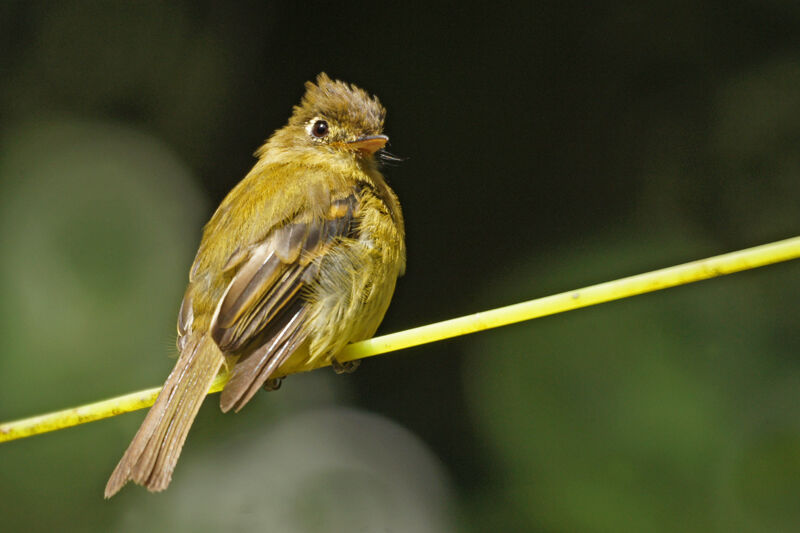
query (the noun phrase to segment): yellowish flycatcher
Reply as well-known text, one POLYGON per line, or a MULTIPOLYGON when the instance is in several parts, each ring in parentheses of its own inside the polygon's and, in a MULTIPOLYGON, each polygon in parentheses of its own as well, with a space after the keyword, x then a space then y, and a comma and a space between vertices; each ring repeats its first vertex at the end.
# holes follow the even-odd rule
POLYGON ((113 496, 130 480, 157 492, 167 487, 191 425, 214 378, 225 366, 232 374, 221 395, 221 410, 240 410, 261 387, 277 388, 279 376, 326 361, 345 372, 353 365, 339 364, 334 357, 347 343, 372 337, 387 310, 397 279, 405 270, 404 224, 399 202, 379 171, 374 155, 389 140, 382 132, 386 112, 378 100, 357 87, 331 79, 323 73, 306 85, 306 93, 285 126, 275 132, 256 153, 258 161, 244 179, 228 194, 205 227, 178 317, 178 345, 180 356, 157 399, 104 488, 106 498, 113 496))

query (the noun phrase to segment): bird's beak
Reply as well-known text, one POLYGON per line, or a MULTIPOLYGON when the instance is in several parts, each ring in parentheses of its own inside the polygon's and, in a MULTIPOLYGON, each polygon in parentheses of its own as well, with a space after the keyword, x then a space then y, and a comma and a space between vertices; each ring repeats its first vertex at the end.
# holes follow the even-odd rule
POLYGON ((374 135, 370 136, 367 136, 345 143, 347 147, 352 149, 357 150, 369 155, 373 154, 378 150, 385 146, 389 139, 386 135, 374 135))

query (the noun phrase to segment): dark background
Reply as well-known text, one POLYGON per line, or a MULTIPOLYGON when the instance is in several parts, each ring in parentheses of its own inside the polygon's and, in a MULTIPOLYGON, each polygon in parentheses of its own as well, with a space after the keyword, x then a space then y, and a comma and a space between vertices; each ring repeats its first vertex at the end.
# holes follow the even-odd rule
MULTIPOLYGON (((22 417, 157 385, 170 370, 175 315, 202 225, 225 194, 253 165, 252 153, 273 130, 283 125, 307 81, 322 71, 375 92, 388 109, 389 150, 408 159, 384 170, 406 215, 409 264, 380 332, 390 332, 796 235, 800 226, 800 8, 794 1, 550 3, 546 2, 392 4, 388 3, 152 2, 3 2, 0 6, 0 301, 0 421, 22 417)), ((350 377, 323 371, 288 379, 279 393, 261 395, 241 415, 222 417, 212 399, 203 407, 169 492, 154 497, 132 487, 110 502, 102 502, 102 485, 142 418, 136 414, 0 446, 0 508, 4 530, 180 530, 373 531, 796 531, 800 526, 800 365, 797 327, 798 265, 790 263, 375 358, 350 377)))

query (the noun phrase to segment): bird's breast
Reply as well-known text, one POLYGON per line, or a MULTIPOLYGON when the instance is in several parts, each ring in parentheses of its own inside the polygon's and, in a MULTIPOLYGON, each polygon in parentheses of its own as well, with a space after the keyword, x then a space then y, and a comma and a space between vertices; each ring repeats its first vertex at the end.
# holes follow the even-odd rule
POLYGON ((331 357, 337 353, 348 343, 364 339, 373 335, 388 308, 398 276, 402 274, 405 266, 405 246, 402 228, 398 226, 381 199, 371 193, 361 194, 357 211, 356 231, 352 238, 341 239, 320 262, 317 278, 311 286, 308 296, 311 307, 309 323, 309 351, 311 360, 331 357))

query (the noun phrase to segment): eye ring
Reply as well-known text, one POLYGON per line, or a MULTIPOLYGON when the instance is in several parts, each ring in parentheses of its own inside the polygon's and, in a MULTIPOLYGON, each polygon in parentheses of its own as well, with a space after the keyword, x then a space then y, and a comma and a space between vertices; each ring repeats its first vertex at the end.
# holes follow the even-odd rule
POLYGON ((329 131, 329 126, 326 120, 318 119, 313 124, 310 129, 312 135, 317 138, 323 138, 328 135, 329 131))

